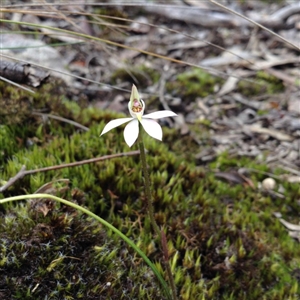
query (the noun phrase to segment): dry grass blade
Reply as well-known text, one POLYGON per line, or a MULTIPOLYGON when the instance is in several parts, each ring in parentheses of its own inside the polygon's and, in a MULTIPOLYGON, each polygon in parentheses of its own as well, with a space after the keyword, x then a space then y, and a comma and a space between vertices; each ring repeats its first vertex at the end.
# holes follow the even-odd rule
MULTIPOLYGON (((221 71, 214 68, 207 67, 182 60, 170 57, 141 49, 134 47, 132 47, 119 43, 106 39, 96 37, 82 33, 77 32, 58 28, 51 26, 47 26, 33 23, 14 21, 10 20, 0 19, 4 23, 16 24, 34 27, 53 31, 59 34, 65 34, 68 36, 73 36, 82 40, 82 42, 86 41, 93 42, 98 42, 122 48, 139 52, 143 54, 158 58, 175 63, 187 66, 195 67, 204 70, 213 75, 218 76, 225 78, 229 77, 235 77, 245 81, 249 80, 247 79, 240 78, 240 75, 230 74, 221 71)), ((219 49, 232 54, 241 59, 246 61, 251 64, 251 62, 244 58, 213 43, 203 40, 201 41, 219 49)), ((98 17, 121 21, 132 22, 134 21, 123 18, 106 16, 107 15, 98 15, 98 17)), ((170 32, 179 33, 193 40, 200 40, 196 38, 187 34, 184 34, 178 31, 166 28, 162 28, 170 32)), ((45 15, 45 12, 35 12, 23 10, 19 11, 23 13, 28 13, 38 15, 45 15)), ((74 75, 62 72, 58 70, 52 69, 52 71, 67 75, 73 76, 74 75)), ((0 11, 7 12, 12 12, 11 9, 2 8, 0 11)), ((79 15, 94 16, 96 14, 79 13, 79 15)), ((65 17, 63 18, 72 24, 74 23, 72 19, 65 17)), ((161 28, 163 27, 152 24, 148 24, 151 26, 157 28, 161 28)), ((60 19, 62 17, 51 15, 52 18, 56 18, 60 19)), ((119 27, 128 28, 125 26, 117 25, 119 27)), ((94 22, 92 23, 98 24, 98 22, 94 22)), ((109 24, 110 27, 114 25, 109 24)), ((33 61, 29 63, 34 64, 33 61)), ((38 65, 42 68, 44 66, 38 65)), ((50 69, 49 67, 44 69, 50 69)), ((1 52, 0 55, 5 56, 1 54, 1 52)))
POLYGON ((290 45, 290 46, 299 51, 300 51, 300 47, 284 38, 278 34, 264 26, 249 18, 235 11, 230 9, 223 5, 213 0, 208 0, 212 3, 220 7, 229 12, 242 18, 253 24, 275 36, 283 42, 290 45))

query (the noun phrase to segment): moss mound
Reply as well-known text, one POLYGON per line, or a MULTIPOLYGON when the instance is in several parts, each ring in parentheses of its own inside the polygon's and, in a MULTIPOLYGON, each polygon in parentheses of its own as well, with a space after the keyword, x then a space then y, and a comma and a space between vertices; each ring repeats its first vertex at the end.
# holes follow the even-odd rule
MULTIPOLYGON (((151 176, 155 215, 158 224, 166 229, 172 269, 181 299, 297 299, 300 295, 297 274, 300 262, 300 246, 290 238, 283 227, 272 215, 276 210, 288 214, 290 223, 298 217, 295 199, 300 197, 300 192, 294 183, 286 185, 286 198, 283 204, 254 189, 240 185, 233 186, 216 178, 209 169, 197 167, 183 158, 189 153, 180 153, 178 145, 173 149, 171 144, 178 139, 177 133, 164 127, 164 139, 170 144, 161 143, 149 138, 145 142, 148 152, 148 160, 151 176)), ((164 299, 159 286, 153 275, 137 255, 113 235, 91 220, 71 209, 43 200, 38 201, 4 205, 0 207, 0 274, 0 291, 7 299, 21 299, 164 299)), ((111 223, 134 241, 161 270, 161 253, 155 240, 149 234, 150 224, 146 214, 141 173, 138 156, 131 156, 26 176, 0 195, 1 198, 26 193, 32 193, 50 184, 52 193, 80 203, 111 223), (62 179, 67 180, 68 186, 55 185, 62 179)), ((81 133, 70 125, 51 120, 46 123, 28 122, 22 126, 1 125, 0 179, 5 180, 15 175, 23 164, 32 169, 128 151, 120 127, 100 138, 100 131, 108 121, 121 115, 89 108, 82 110, 73 103, 64 102, 65 108, 59 115, 65 115, 90 128, 88 132, 81 133)), ((246 158, 233 158, 221 154, 212 165, 224 170, 256 164, 246 158)), ((255 185, 262 175, 253 174, 251 178, 255 185)))
POLYGON ((0 219, 1 232, 0 245, 0 270, 2 275, 0 279, 0 293, 1 299, 146 299, 153 299, 154 294, 159 298, 164 299, 153 275, 148 268, 141 264, 140 259, 135 257, 133 252, 120 242, 114 242, 114 238, 97 223, 74 210, 64 206, 55 205, 53 201, 40 200, 31 201, 29 205, 19 205, 13 209, 4 217, 0 219), (133 284, 137 277, 139 281, 138 285, 133 284))

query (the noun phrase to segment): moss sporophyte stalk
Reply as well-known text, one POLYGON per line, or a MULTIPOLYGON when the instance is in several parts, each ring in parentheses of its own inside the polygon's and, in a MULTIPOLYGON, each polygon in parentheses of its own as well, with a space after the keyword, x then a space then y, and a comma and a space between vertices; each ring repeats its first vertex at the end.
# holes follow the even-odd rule
POLYGON ((140 132, 140 126, 144 129, 146 133, 152 137, 161 141, 162 139, 162 128, 157 122, 151 119, 158 119, 166 117, 172 117, 177 116, 174 112, 166 110, 154 112, 146 115, 144 115, 145 105, 144 101, 140 97, 137 89, 135 85, 133 85, 129 103, 128 104, 128 108, 131 118, 122 118, 110 121, 104 128, 100 136, 117 127, 125 123, 129 122, 124 129, 124 140, 130 148, 138 139, 139 143, 140 155, 144 178, 145 192, 147 204, 148 215, 154 230, 160 242, 163 256, 165 259, 164 264, 171 288, 173 300, 177 300, 177 294, 174 280, 169 262, 167 261, 168 255, 164 233, 160 229, 157 224, 154 215, 154 209, 152 203, 152 197, 150 185, 150 179, 147 166, 146 157, 146 153, 143 141, 143 131, 140 132))

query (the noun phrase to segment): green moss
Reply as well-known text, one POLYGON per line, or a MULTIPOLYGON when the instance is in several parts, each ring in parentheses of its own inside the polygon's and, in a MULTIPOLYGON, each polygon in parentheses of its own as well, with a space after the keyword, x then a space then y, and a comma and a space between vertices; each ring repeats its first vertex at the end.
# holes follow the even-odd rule
POLYGON ((113 82, 114 83, 127 81, 128 82, 132 82, 137 85, 141 87, 146 87, 151 86, 159 80, 160 76, 160 74, 155 70, 150 68, 145 65, 141 65, 137 67, 127 68, 121 68, 117 70, 113 73, 111 78, 113 82))
MULTIPOLYGON (((121 299, 152 299, 153 295, 163 298, 150 270, 133 257, 132 251, 118 241, 114 241, 109 232, 104 231, 96 222, 80 214, 69 207, 56 205, 51 201, 33 201, 29 204, 16 206, 5 217, 0 219, 1 232, 0 241, 0 270, 3 275, 0 279, 1 299, 121 299), (45 217, 44 212, 48 212, 45 217), (140 291, 140 286, 144 287, 140 291)), ((76 202, 79 194, 77 190, 76 196, 72 200, 76 202)))
POLYGON ((246 96, 252 96, 264 94, 273 94, 284 91, 284 86, 282 81, 276 77, 267 73, 268 72, 262 71, 258 71, 255 78, 254 77, 254 82, 244 81, 240 81, 238 84, 238 92, 239 92, 246 96))
MULTIPOLYGON (((95 7, 94 10, 94 14, 98 15, 101 17, 100 18, 96 20, 103 19, 106 23, 108 22, 112 22, 110 23, 117 24, 128 25, 128 22, 126 22, 122 20, 114 19, 110 19, 113 18, 121 18, 125 19, 128 18, 128 15, 124 12, 116 7, 110 6, 106 7, 95 7), (107 15, 107 19, 106 17, 107 15)), ((101 26, 102 29, 106 29, 110 27, 106 24, 102 25, 101 26)), ((91 21, 94 21, 95 23, 95 19, 94 17, 90 17, 91 21)), ((96 23, 99 24, 101 24, 101 22, 96 23)), ((112 30, 115 32, 116 32, 116 30, 112 30)))
POLYGON ((214 77, 208 73, 198 68, 191 69, 193 70, 182 73, 178 75, 175 81, 171 81, 166 84, 166 87, 169 93, 178 95, 186 97, 205 97, 213 93, 215 85, 221 83, 222 81, 221 79, 214 77))
POLYGON ((35 119, 30 117, 33 110, 37 111, 41 110, 45 111, 58 110, 56 111, 63 110, 63 106, 60 102, 61 96, 64 91, 64 83, 60 81, 54 82, 46 84, 40 88, 35 90, 35 93, 30 93, 22 89, 16 87, 12 85, 8 85, 4 82, 0 82, 0 125, 6 124, 11 125, 20 124, 26 121, 27 124, 29 124, 28 119, 35 119))
MULTIPOLYGON (((209 169, 217 169, 222 171, 235 170, 241 167, 253 168, 259 171, 249 175, 255 186, 263 179, 268 168, 264 164, 245 157, 235 157, 225 153, 218 156, 208 169, 196 167, 192 159, 185 159, 188 155, 193 156, 197 150, 191 146, 175 131, 164 128, 164 143, 149 138, 145 140, 151 177, 155 216, 158 224, 166 229, 171 265, 181 299, 294 299, 300 296, 296 275, 299 264, 300 250, 298 244, 289 237, 285 229, 273 215, 273 211, 280 211, 288 221, 297 223, 298 211, 294 200, 300 197, 299 185, 283 183, 286 189, 284 202, 272 199, 258 190, 221 181, 209 169)), ((52 298, 98 299, 103 295, 104 299, 163 299, 153 275, 132 252, 110 232, 105 231, 91 220, 63 206, 50 206, 42 200, 40 202, 0 206, 0 273, 6 276, 0 278, 0 291, 6 297, 11 290, 15 299, 37 299, 52 298), (51 210, 43 216, 43 204, 51 210), (112 288, 107 287, 107 281, 112 283, 112 288)), ((61 184, 55 186, 53 192, 87 207, 115 226, 137 243, 162 272, 160 252, 156 240, 149 236, 150 225, 146 212, 139 157, 131 156, 75 167, 40 173, 25 177, 3 193, 2 197, 34 192, 45 184, 66 178, 70 183, 67 189, 61 184)), ((32 169, 122 152, 129 150, 123 139, 122 128, 117 128, 99 138, 99 134, 106 123, 110 120, 123 115, 87 108, 78 113, 78 107, 64 103, 70 110, 64 114, 90 128, 89 132, 79 132, 70 125, 50 120, 47 124, 24 124, 24 128, 2 125, 3 139, 13 141, 2 146, 1 153, 5 153, 0 172, 0 179, 8 179, 17 173, 23 164, 32 169), (29 148, 24 143, 14 148, 18 140, 25 140, 29 131, 33 142, 29 148)))

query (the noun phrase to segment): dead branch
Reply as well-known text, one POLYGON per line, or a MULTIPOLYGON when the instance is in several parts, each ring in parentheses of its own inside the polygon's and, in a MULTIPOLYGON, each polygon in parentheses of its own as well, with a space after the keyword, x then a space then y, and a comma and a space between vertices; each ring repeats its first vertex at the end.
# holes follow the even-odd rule
POLYGON ((14 184, 15 182, 24 177, 24 173, 26 169, 27 168, 23 165, 20 170, 15 176, 11 178, 1 187, 0 188, 0 192, 2 192, 14 184))
POLYGON ((0 76, 6 79, 14 82, 28 85, 33 87, 37 87, 45 83, 49 76, 49 73, 47 73, 43 71, 33 67, 29 64, 25 63, 15 63, 7 61, 0 60, 0 76))

